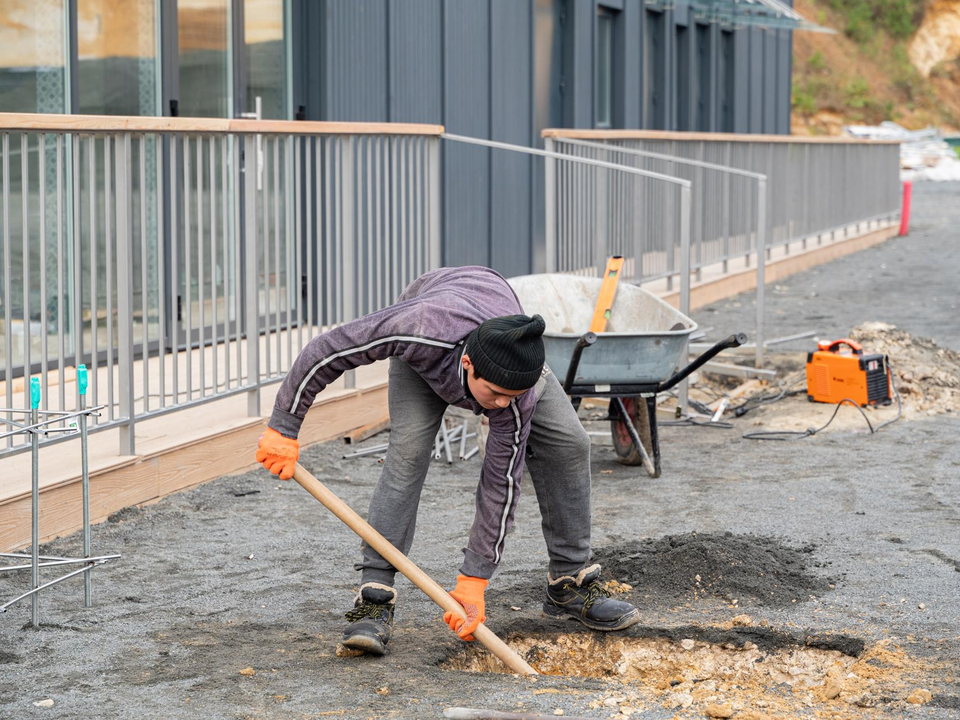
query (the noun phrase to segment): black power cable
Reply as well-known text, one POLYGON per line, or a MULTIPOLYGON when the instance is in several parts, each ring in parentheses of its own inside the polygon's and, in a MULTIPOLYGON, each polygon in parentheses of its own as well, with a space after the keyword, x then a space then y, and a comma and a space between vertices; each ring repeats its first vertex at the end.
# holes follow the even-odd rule
POLYGON ((837 415, 841 406, 848 404, 854 407, 860 412, 867 424, 871 435, 901 419, 902 413, 902 401, 895 384, 895 377, 893 368, 888 361, 887 365, 890 371, 891 385, 897 400, 898 411, 896 417, 881 424, 875 428, 861 406, 853 400, 845 398, 837 403, 834 411, 827 423, 818 428, 809 428, 803 431, 757 431, 743 434, 742 437, 746 439, 787 441, 796 440, 812 436, 826 429, 833 421, 837 415))

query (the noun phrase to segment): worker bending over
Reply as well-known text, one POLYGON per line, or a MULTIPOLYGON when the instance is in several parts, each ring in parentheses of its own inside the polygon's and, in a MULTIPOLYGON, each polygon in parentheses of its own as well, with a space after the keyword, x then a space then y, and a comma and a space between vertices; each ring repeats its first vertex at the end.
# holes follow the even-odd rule
MULTIPOLYGON (((521 475, 526 462, 536 490, 549 562, 543 611, 552 616, 570 615, 594 630, 621 630, 639 621, 636 607, 611 598, 600 582, 600 565, 591 564, 590 440, 557 379, 544 364, 543 318, 526 316, 512 288, 498 273, 483 267, 444 268, 423 275, 406 288, 396 304, 318 335, 303 349, 280 388, 268 427, 258 444, 257 461, 284 480, 291 478, 299 455, 298 432, 315 396, 347 370, 389 357, 389 407, 391 422, 389 447, 368 514, 369 523, 403 553, 408 554, 413 541, 419 501, 439 426, 450 404, 488 416, 489 432, 476 495, 475 515, 455 589, 449 594, 464 607, 467 619, 446 612, 443 620, 464 640, 471 640, 478 625, 485 620, 484 591, 501 561, 520 492, 521 475)), ((365 543, 361 547, 361 585, 342 637, 346 646, 382 655, 390 637, 397 594, 394 588, 396 569, 365 543)))

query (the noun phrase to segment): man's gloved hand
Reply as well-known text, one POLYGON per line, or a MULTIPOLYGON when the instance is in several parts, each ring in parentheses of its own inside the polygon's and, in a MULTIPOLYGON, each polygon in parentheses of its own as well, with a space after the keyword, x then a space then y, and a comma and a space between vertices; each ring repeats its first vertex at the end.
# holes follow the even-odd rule
POLYGON ((287 438, 272 428, 268 428, 260 438, 255 460, 272 473, 279 476, 280 480, 289 480, 293 475, 299 455, 299 442, 295 439, 287 438))
POLYGON ((474 640, 473 633, 481 623, 486 620, 484 598, 484 591, 488 584, 487 579, 458 575, 456 588, 449 593, 465 610, 468 619, 463 620, 459 615, 451 612, 446 612, 443 617, 444 621, 462 640, 470 642, 474 640))

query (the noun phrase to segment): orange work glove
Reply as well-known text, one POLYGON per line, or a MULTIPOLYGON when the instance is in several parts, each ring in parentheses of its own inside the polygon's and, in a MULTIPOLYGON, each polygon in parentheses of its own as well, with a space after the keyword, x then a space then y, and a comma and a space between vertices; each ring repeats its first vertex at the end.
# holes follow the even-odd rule
POLYGON ((299 456, 299 442, 295 439, 287 438, 272 428, 268 428, 260 438, 255 460, 272 473, 279 476, 280 480, 288 480, 293 476, 295 467, 299 456))
POLYGON ((463 640, 469 642, 474 640, 473 633, 481 623, 486 620, 484 598, 484 591, 488 584, 487 579, 458 575, 456 588, 449 593, 465 610, 467 618, 463 619, 457 614, 450 612, 446 612, 443 617, 445 623, 463 640))

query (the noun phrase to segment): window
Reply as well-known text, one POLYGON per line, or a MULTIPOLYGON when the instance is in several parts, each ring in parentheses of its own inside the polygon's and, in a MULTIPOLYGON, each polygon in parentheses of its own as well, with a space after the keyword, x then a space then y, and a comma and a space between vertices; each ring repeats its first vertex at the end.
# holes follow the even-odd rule
POLYGON ((30 2, 0 2, 0 112, 64 113, 64 23, 65 13, 64 0, 34 0, 30 2))
POLYGON ((229 117, 233 115, 231 86, 232 80, 228 14, 231 4, 229 0, 177 0, 179 71, 179 115, 194 117, 229 117))
POLYGON ((77 9, 79 112, 85 114, 143 116, 158 115, 158 84, 156 40, 156 5, 154 0, 125 0, 122 13, 113 0, 78 0, 77 9))
POLYGON ((261 98, 262 117, 268 119, 288 119, 285 100, 286 80, 284 30, 284 0, 246 0, 244 7, 244 40, 247 64, 245 69, 244 88, 248 107, 242 110, 254 111, 257 97, 261 98))
POLYGON ((596 127, 605 128, 611 127, 612 119, 613 63, 613 29, 615 17, 614 13, 603 8, 598 8, 597 27, 594 64, 595 69, 594 88, 595 109, 594 118, 596 127))

